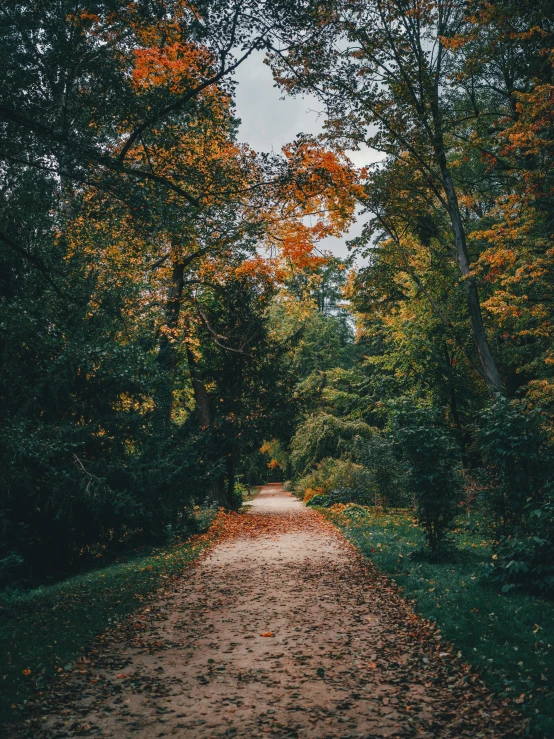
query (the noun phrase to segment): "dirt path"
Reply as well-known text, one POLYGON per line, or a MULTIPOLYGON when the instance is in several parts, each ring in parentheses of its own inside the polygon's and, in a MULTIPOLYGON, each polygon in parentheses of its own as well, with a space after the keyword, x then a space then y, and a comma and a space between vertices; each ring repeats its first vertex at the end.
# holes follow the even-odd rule
POLYGON ((519 737, 522 721, 489 695, 475 675, 456 658, 429 625, 414 616, 408 603, 319 515, 305 508, 278 486, 267 486, 253 502, 249 516, 235 516, 236 524, 185 576, 177 587, 108 636, 105 645, 55 690, 44 716, 29 719, 23 735, 37 737, 92 736, 147 739, 176 736, 191 739, 215 737, 313 737, 318 739, 392 737, 519 737))

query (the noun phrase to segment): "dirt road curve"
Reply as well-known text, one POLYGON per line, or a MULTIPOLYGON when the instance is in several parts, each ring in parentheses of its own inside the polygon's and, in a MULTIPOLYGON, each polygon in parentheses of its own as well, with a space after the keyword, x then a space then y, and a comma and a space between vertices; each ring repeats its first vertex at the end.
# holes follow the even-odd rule
POLYGON ((83 667, 65 680, 45 717, 31 718, 17 736, 50 737, 91 736, 146 739, 175 736, 190 739, 218 737, 313 737, 318 739, 392 737, 503 737, 520 737, 522 720, 490 696, 476 677, 456 657, 429 625, 414 616, 410 607, 383 576, 376 573, 318 513, 308 510, 277 485, 264 488, 242 523, 198 561, 173 590, 117 629, 83 667))

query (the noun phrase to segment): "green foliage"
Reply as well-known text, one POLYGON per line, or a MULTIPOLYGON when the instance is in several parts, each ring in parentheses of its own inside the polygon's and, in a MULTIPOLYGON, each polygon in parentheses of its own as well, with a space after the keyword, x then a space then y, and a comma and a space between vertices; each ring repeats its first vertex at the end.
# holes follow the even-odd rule
POLYGON ((328 457, 352 456, 354 449, 354 439, 359 436, 363 438, 369 437, 372 431, 371 427, 363 421, 359 420, 342 419, 328 413, 321 413, 306 419, 299 425, 291 442, 291 461, 293 468, 297 474, 305 474, 319 462, 328 457))
POLYGON ((239 481, 235 481, 233 491, 235 501, 234 510, 240 510, 244 501, 248 500, 250 496, 250 488, 246 485, 239 481))
POLYGON ((268 469, 268 457, 258 450, 255 450, 242 456, 240 462, 240 473, 242 478, 248 485, 253 486, 261 485, 272 476, 267 474, 273 472, 268 469))
POLYGON ((346 459, 327 458, 318 463, 312 471, 295 482, 294 488, 298 496, 308 501, 310 496, 316 493, 326 496, 336 489, 349 490, 363 490, 365 498, 369 500, 371 479, 366 469, 362 466, 346 459))
MULTIPOLYGON (((164 540, 190 527, 185 511, 212 492, 214 479, 220 482, 240 471, 240 457, 256 449, 268 430, 279 431, 287 421, 288 376, 275 361, 276 345, 268 340, 265 311, 273 293, 248 277, 229 281, 224 295, 196 287, 196 298, 210 327, 226 337, 229 350, 197 319, 194 329, 204 348, 196 368, 205 387, 211 412, 211 428, 200 430, 196 415, 191 373, 184 341, 170 343, 174 353, 161 362, 164 334, 158 330, 165 317, 158 300, 145 304, 143 298, 154 290, 140 262, 134 270, 119 270, 117 282, 110 277, 109 254, 118 253, 119 244, 111 244, 93 277, 81 244, 73 256, 67 238, 54 247, 49 235, 37 247, 57 276, 57 284, 68 294, 61 294, 31 265, 0 243, 0 259, 9 266, 0 285, 0 322, 4 334, 0 342, 0 402, 3 409, 0 432, 0 483, 3 493, 0 505, 0 555, 2 580, 36 580, 86 566, 91 558, 137 541, 164 540), (166 388, 166 422, 160 425, 161 387, 166 388)), ((53 199, 42 204, 43 211, 24 208, 26 201, 13 203, 29 221, 29 230, 47 233, 45 208, 57 208, 56 193, 46 192, 53 199)), ((162 297, 166 288, 158 285, 153 294, 162 297)), ((118 218, 111 214, 110 227, 118 228, 118 218)), ((100 251, 105 245, 97 235, 94 244, 100 251)), ((152 257, 141 242, 146 262, 152 257)))
POLYGON ((358 367, 346 368, 338 366, 327 370, 314 370, 305 378, 299 381, 296 388, 296 396, 301 404, 303 412, 325 412, 343 418, 347 417, 364 419, 370 410, 366 390, 366 379, 358 367))
POLYGON ((522 593, 501 594, 490 585, 483 585, 481 576, 483 564, 491 558, 492 544, 479 533, 468 533, 457 528, 452 534, 458 556, 443 563, 410 557, 423 545, 423 533, 414 524, 410 515, 400 512, 380 514, 371 509, 350 506, 340 513, 330 511, 326 514, 361 551, 381 570, 390 575, 403 590, 407 598, 415 601, 417 611, 424 617, 436 622, 445 638, 453 643, 455 652, 461 652, 461 658, 475 667, 488 685, 503 698, 522 699, 520 706, 531 719, 531 735, 545 739, 554 735, 554 703, 550 676, 554 670, 554 653, 550 636, 554 631, 554 610, 550 601, 522 593))
POLYGON ((552 496, 541 503, 528 503, 524 508, 522 521, 513 534, 501 537, 492 560, 485 565, 485 573, 489 579, 503 584, 502 591, 507 592, 515 588, 527 590, 550 596, 554 595, 554 500, 552 496))
MULTIPOLYGON (((91 454, 90 429, 82 429, 80 433, 69 425, 54 429, 48 426, 33 432, 27 427, 5 428, 0 440, 7 462, 0 472, 0 483, 4 491, 0 520, 3 531, 0 558, 18 562, 11 574, 39 577, 83 565, 109 548, 118 549, 138 538, 146 540, 162 540, 190 530, 192 525, 187 512, 201 488, 203 473, 197 462, 199 439, 193 436, 163 446, 143 437, 142 448, 129 455, 116 449, 106 450, 101 457, 91 454)), ((11 572, 6 568, 4 574, 7 579, 11 572)))
POLYGON ((507 399, 499 395, 480 415, 477 437, 480 450, 488 467, 488 479, 486 507, 492 512, 496 526, 500 533, 508 533, 523 522, 527 503, 541 503, 549 498, 551 484, 554 474, 554 452, 542 426, 544 419, 540 409, 527 408, 521 401, 507 399))
MULTIPOLYGON (((292 400, 290 391, 292 383, 289 371, 278 362, 282 348, 271 331, 267 312, 274 296, 272 282, 258 284, 255 276, 245 275, 240 278, 228 280, 225 290, 207 291, 203 298, 203 312, 210 324, 203 323, 198 326, 198 335, 203 349, 197 367, 205 385, 212 388, 209 397, 212 408, 212 433, 214 457, 223 461, 228 490, 232 488, 236 476, 247 476, 247 482, 259 483, 266 479, 269 470, 259 452, 261 441, 273 435, 283 435, 289 427, 292 400), (225 343, 214 339, 214 332, 225 337, 225 343)), ((229 495, 228 505, 237 507, 229 495)))
POLYGON ((405 472, 397 458, 393 440, 381 432, 374 432, 368 439, 356 439, 356 454, 357 458, 369 472, 370 487, 374 494, 373 504, 379 504, 385 507, 399 507, 406 506, 410 501, 410 497, 406 488, 405 472))
POLYGON ((313 506, 324 507, 328 508, 336 504, 349 504, 368 505, 372 496, 368 488, 340 487, 335 487, 326 495, 318 494, 309 499, 307 506, 313 506))
POLYGON ((459 473, 459 452, 450 434, 439 413, 434 409, 416 404, 411 400, 404 400, 396 405, 393 420, 393 436, 408 467, 408 484, 415 497, 417 519, 424 530, 432 555, 438 554, 440 548, 445 542, 445 536, 452 527, 458 508, 461 490, 461 477, 459 473))
POLYGON ((300 378, 306 377, 311 373, 352 364, 353 348, 353 334, 352 329, 345 315, 326 315, 315 307, 298 305, 298 310, 292 311, 286 306, 278 303, 271 307, 271 320, 275 333, 281 341, 284 337, 297 336, 288 359, 290 369, 294 376, 300 378))
MULTIPOLYGON (((326 263, 318 265, 310 265, 307 270, 294 270, 289 276, 286 283, 287 292, 300 302, 310 302, 317 311, 319 317, 342 318, 342 329, 350 333, 346 321, 348 313, 343 303, 343 293, 348 275, 348 269, 352 263, 352 257, 345 261, 326 253, 326 263)), ((333 321, 322 321, 320 325, 336 326, 333 321)))
POLYGON ((554 594, 554 490, 553 486, 554 464, 554 453, 542 425, 544 418, 541 410, 528 408, 520 401, 497 397, 481 415, 478 439, 481 451, 488 466, 486 470, 487 484, 482 495, 484 509, 491 512, 496 531, 500 534, 499 545, 492 559, 484 570, 489 578, 503 584, 503 590, 521 588, 547 594, 554 594))

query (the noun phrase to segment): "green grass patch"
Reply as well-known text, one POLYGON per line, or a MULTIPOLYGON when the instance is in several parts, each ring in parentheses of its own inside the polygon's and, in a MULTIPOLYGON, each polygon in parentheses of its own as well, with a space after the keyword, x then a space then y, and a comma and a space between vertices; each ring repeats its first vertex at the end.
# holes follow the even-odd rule
MULTIPOLYGON (((106 567, 75 576, 55 584, 41 587, 26 592, 11 590, 0 591, 0 652, 2 663, 0 669, 0 723, 9 721, 17 712, 13 709, 23 705, 35 691, 42 689, 53 675, 60 671, 69 670, 94 637, 112 627, 138 607, 170 577, 179 573, 196 558, 207 545, 208 539, 196 537, 191 540, 129 556, 106 567)), ((200 527, 207 527, 216 513, 203 514, 200 527)))
POLYGON ((320 509, 364 555, 382 571, 392 577, 407 597, 415 601, 417 610, 423 616, 436 622, 445 637, 453 643, 463 658, 477 669, 487 683, 500 697, 514 699, 531 719, 530 731, 535 735, 550 738, 554 737, 554 695, 551 687, 554 676, 554 604, 550 601, 521 593, 501 594, 495 586, 482 580, 482 565, 491 558, 491 542, 478 533, 458 528, 452 537, 456 550, 450 561, 435 563, 413 559, 409 555, 424 544, 423 534, 408 513, 400 511, 383 514, 361 506, 351 505, 342 510, 320 509))

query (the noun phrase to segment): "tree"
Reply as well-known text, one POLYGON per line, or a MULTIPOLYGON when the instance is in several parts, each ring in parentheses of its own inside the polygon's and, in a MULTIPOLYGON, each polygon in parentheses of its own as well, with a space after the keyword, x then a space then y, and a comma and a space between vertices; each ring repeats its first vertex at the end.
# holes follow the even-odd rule
POLYGON ((283 31, 290 43, 285 52, 273 47, 272 61, 276 78, 288 92, 308 91, 319 96, 325 103, 328 111, 327 138, 344 147, 364 144, 386 153, 392 160, 403 157, 422 180, 423 187, 432 194, 434 206, 444 210, 449 220, 449 251, 454 255, 466 294, 466 304, 472 337, 478 353, 480 372, 490 390, 500 390, 503 386, 496 360, 491 349, 483 321, 478 286, 472 271, 465 226, 461 211, 459 192, 451 166, 450 155, 455 146, 458 110, 453 93, 455 86, 453 57, 444 41, 457 33, 464 21, 465 3, 417 1, 408 7, 403 2, 383 3, 378 0, 357 2, 332 2, 316 8, 307 3, 291 16, 283 31))
POLYGON ((394 415, 393 433, 401 454, 409 466, 408 481, 415 497, 417 519, 424 529, 432 557, 436 555, 444 544, 446 535, 453 525, 461 488, 458 465, 459 458, 451 437, 440 416, 433 409, 415 405, 411 399, 400 401, 394 415))
POLYGON ((146 161, 140 166, 137 161, 147 159, 148 136, 163 131, 171 135, 171 125, 198 114, 198 105, 208 97, 213 86, 229 85, 229 76, 250 53, 264 43, 264 34, 253 34, 252 11, 248 3, 205 3, 196 10, 182 0, 169 0, 163 3, 129 5, 118 0, 100 0, 87 5, 64 1, 54 5, 45 1, 32 8, 15 1, 3 4, 0 19, 4 80, 0 117, 3 122, 0 150, 5 161, 59 175, 69 188, 88 184, 119 195, 139 183, 151 183, 178 194, 184 202, 197 207, 200 198, 187 181, 180 180, 178 171, 159 173, 146 161))
POLYGON ((298 475, 306 475, 317 463, 328 457, 339 457, 343 455, 354 455, 354 440, 359 437, 364 438, 369 438, 373 429, 361 420, 341 419, 329 414, 322 413, 317 415, 307 417, 298 427, 291 443, 291 461, 293 468, 298 475))
POLYGON ((281 375, 274 357, 279 349, 267 336, 266 307, 284 264, 311 263, 314 246, 328 233, 338 233, 353 215, 357 174, 345 158, 304 137, 276 156, 258 155, 237 142, 230 73, 266 36, 255 31, 256 16, 248 3, 190 5, 177 0, 161 4, 99 2, 87 5, 39 3, 32 10, 17 2, 3 3, 0 13, 2 88, 0 95, 0 147, 3 199, 0 211, 1 397, 3 408, 0 449, 10 463, 3 468, 2 547, 0 554, 28 574, 33 567, 67 568, 85 557, 129 540, 168 536, 191 525, 187 511, 213 487, 221 504, 233 506, 233 479, 242 454, 280 422, 281 375), (252 340, 268 351, 252 351, 252 340))

